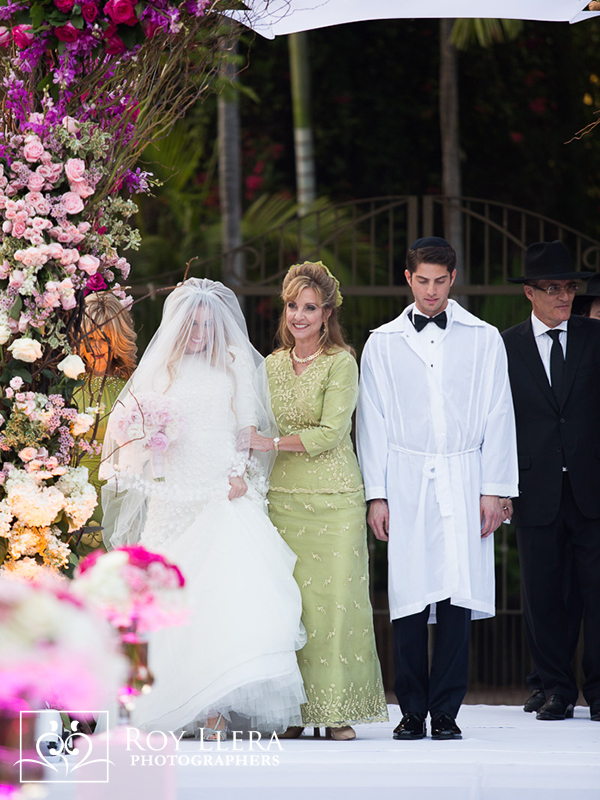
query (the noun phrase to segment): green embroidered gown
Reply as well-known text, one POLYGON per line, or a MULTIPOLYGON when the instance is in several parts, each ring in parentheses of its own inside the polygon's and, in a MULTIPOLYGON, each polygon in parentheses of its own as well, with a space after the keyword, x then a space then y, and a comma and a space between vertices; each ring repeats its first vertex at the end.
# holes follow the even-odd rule
MULTIPOLYGON (((93 375, 85 385, 74 395, 79 411, 84 413, 88 407, 100 405, 101 409, 95 439, 102 446, 110 413, 117 398, 126 383, 125 379, 113 376, 103 376, 93 375)), ((79 465, 87 467, 89 472, 89 481, 96 488, 98 503, 91 518, 86 524, 90 526, 101 526, 103 514, 100 499, 102 481, 97 477, 101 459, 101 454, 96 455, 84 454, 79 465)), ((90 550, 102 545, 102 536, 99 529, 98 533, 92 532, 85 534, 82 538, 83 547, 80 551, 90 550)), ((87 440, 92 440, 93 426, 91 430, 86 436, 87 440)))
POLYGON ((303 723, 307 725, 335 727, 350 724, 388 720, 387 709, 379 662, 376 650, 369 590, 368 555, 366 537, 366 512, 362 479, 350 437, 352 415, 358 398, 358 371, 355 359, 346 350, 320 355, 299 377, 294 372, 289 351, 272 353, 266 360, 272 406, 281 437, 298 433, 307 452, 278 452, 273 470, 268 498, 271 519, 298 558, 294 574, 302 593, 304 622, 309 640, 297 656, 309 702, 303 706, 303 723))

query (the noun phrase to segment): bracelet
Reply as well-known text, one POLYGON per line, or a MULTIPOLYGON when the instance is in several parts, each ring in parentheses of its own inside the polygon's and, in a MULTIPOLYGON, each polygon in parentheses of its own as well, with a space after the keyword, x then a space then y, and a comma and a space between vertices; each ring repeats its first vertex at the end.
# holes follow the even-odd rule
POLYGON ((272 441, 273 441, 273 445, 276 452, 279 452, 279 447, 280 437, 274 437, 272 441))

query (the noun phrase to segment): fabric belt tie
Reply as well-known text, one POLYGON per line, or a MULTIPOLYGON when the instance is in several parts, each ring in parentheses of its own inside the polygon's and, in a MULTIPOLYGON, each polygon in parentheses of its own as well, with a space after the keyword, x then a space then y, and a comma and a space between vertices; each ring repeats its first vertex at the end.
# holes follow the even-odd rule
POLYGON ((449 459, 480 451, 480 446, 450 453, 431 453, 412 450, 389 442, 389 449, 400 453, 422 457, 426 459, 422 472, 423 477, 429 480, 434 480, 436 496, 442 517, 448 517, 453 515, 454 509, 450 476, 449 459))

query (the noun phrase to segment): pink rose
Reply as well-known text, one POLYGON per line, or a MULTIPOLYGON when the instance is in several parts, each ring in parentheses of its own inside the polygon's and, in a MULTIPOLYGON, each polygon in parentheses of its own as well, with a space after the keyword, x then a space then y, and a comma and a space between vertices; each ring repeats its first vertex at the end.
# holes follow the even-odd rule
POLYGON ((82 198, 86 198, 92 196, 95 190, 85 181, 78 181, 73 183, 71 187, 73 191, 77 194, 82 198))
POLYGON ((37 449, 33 447, 24 447, 18 454, 22 461, 27 462, 33 460, 37 455, 37 449))
POLYGON ((84 161, 82 159, 74 158, 70 158, 66 161, 65 168, 65 173, 69 182, 79 181, 83 180, 86 166, 84 161))
POLYGON ((29 46, 34 39, 35 38, 33 34, 29 32, 32 28, 32 26, 28 24, 21 24, 13 27, 12 32, 14 42, 19 49, 23 49, 29 46))
POLYGON ((43 177, 37 173, 33 173, 29 179, 27 187, 31 192, 41 192, 44 186, 45 181, 43 177))
POLYGON ((94 22, 97 16, 98 12, 97 6, 91 2, 84 2, 81 7, 81 12, 84 20, 90 24, 94 22))
POLYGON ((50 227, 52 227, 52 223, 48 220, 41 217, 34 217, 31 223, 32 226, 35 231, 42 231, 50 227))
MULTIPOLYGON (((66 192, 61 199, 62 206, 68 214, 76 214, 81 212, 84 208, 84 204, 81 198, 76 194, 72 192, 66 192)), ((63 241, 60 238, 59 236, 59 241, 63 241)))
POLYGON ((0 47, 8 47, 10 43, 10 31, 4 26, 0 26, 0 47))
POLYGON ((80 258, 78 263, 78 267, 85 272, 90 276, 94 275, 97 271, 100 265, 100 260, 92 255, 86 254, 80 258))
POLYGON ((27 227, 24 222, 15 219, 12 229, 12 235, 17 238, 22 238, 24 234, 27 227))
POLYGON ((135 14, 134 3, 130 0, 109 0, 104 7, 104 11, 111 19, 116 24, 126 24, 132 26, 137 24, 138 20, 135 14))
POLYGON ((65 13, 69 13, 72 11, 75 4, 75 0, 55 0, 55 5, 61 12, 65 13))
POLYGON ((34 203, 34 208, 37 214, 44 215, 49 215, 51 208, 50 203, 44 198, 42 198, 34 203))
POLYGON ((23 155, 28 162, 34 162, 40 159, 44 151, 43 145, 39 139, 34 138, 25 144, 23 151, 23 155))
POLYGON ((69 116, 65 116, 62 120, 62 125, 67 131, 69 133, 73 134, 78 132, 81 126, 79 122, 74 118, 69 116))
POLYGON ((70 22, 62 26, 57 27, 54 29, 54 33, 59 40, 67 43, 71 43, 76 41, 79 37, 79 32, 70 22))

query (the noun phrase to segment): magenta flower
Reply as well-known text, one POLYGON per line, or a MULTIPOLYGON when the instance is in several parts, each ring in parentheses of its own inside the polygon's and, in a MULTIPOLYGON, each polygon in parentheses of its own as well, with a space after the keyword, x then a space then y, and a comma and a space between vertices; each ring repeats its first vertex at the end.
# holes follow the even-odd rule
POLYGON ((104 7, 104 11, 115 24, 126 24, 132 26, 136 25, 138 21, 134 8, 135 4, 130 0, 109 0, 104 7))
POLYGON ((58 9, 60 11, 64 13, 69 13, 72 11, 75 4, 75 0, 54 0, 55 5, 58 9))
POLYGON ((91 2, 84 2, 81 7, 81 12, 84 20, 90 24, 94 22, 98 14, 98 9, 95 3, 91 2))
POLYGON ((94 275, 90 276, 86 284, 84 291, 84 296, 92 292, 102 291, 107 289, 107 285, 103 276, 99 273, 95 273, 94 275))
POLYGON ((26 24, 21 24, 13 27, 12 32, 13 38, 17 48, 24 49, 28 47, 34 39, 34 35, 30 31, 33 26, 26 24))
POLYGON ((74 42, 79 38, 79 31, 70 23, 55 28, 54 32, 57 38, 61 41, 69 43, 74 42))

